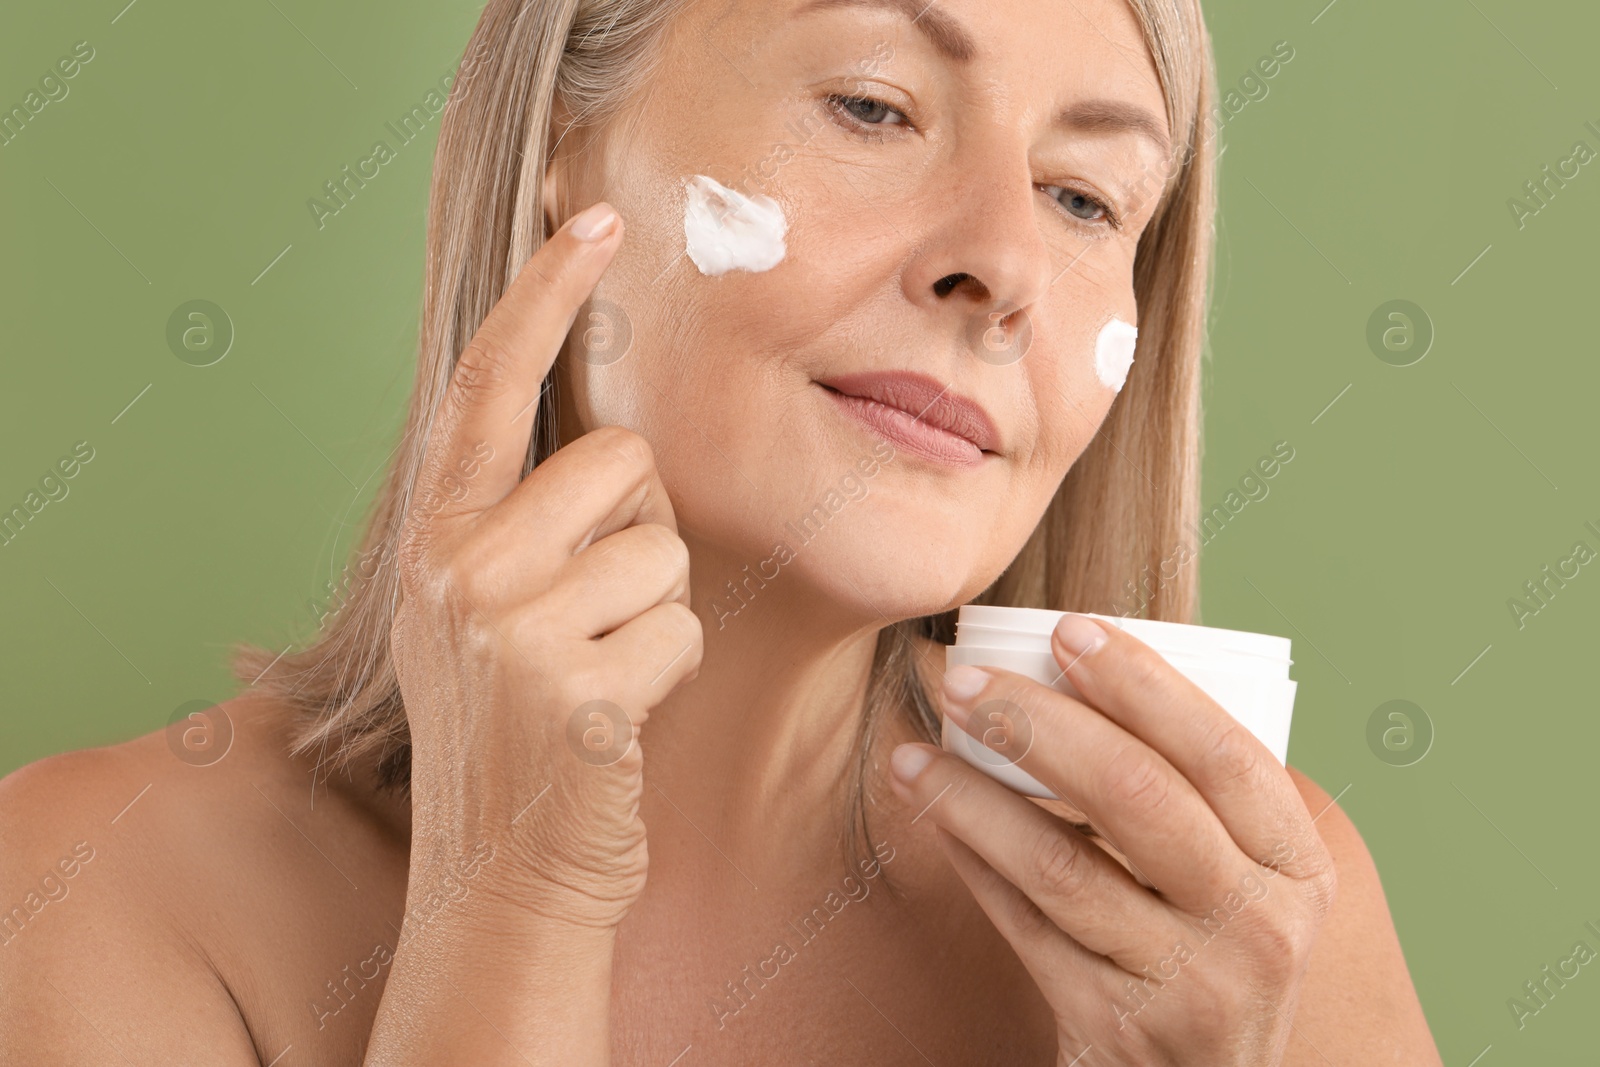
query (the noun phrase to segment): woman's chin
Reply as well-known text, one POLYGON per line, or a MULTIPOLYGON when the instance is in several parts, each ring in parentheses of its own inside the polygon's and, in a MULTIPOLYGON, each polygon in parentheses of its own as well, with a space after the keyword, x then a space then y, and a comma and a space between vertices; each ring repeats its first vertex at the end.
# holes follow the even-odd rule
POLYGON ((886 625, 890 622, 943 612, 965 603, 988 586, 993 579, 974 575, 967 559, 955 558, 954 554, 930 551, 927 542, 886 539, 876 543, 847 546, 812 560, 804 579, 816 588, 820 596, 842 607, 846 612, 886 625), (910 551, 908 545, 918 545, 918 551, 910 551))

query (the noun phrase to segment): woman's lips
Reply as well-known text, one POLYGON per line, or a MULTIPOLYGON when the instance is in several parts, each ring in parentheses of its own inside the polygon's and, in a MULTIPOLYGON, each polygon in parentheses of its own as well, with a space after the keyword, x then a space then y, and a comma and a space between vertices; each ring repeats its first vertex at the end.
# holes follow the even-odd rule
POLYGON ((986 451, 992 451, 998 436, 988 415, 977 403, 949 393, 948 388, 923 375, 906 372, 856 374, 819 381, 842 412, 907 451, 950 466, 971 467, 982 463, 986 451))

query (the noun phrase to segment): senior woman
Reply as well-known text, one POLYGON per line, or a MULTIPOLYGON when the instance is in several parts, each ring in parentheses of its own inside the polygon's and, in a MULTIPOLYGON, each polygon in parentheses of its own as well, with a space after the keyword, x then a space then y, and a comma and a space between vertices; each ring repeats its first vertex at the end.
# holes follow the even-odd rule
MULTIPOLYGON (((1186 542, 1197 499, 1198 389, 1214 213, 1213 78, 1208 38, 1196 0, 490 0, 451 91, 434 167, 420 354, 409 419, 339 599, 312 643, 288 655, 243 650, 241 695, 169 733, 51 758, 0 784, 7 898, 0 1025, 8 1062, 275 1064, 1181 1064, 1438 1063, 1369 855, 1345 814, 1147 647, 1116 628, 1068 614, 1051 643, 1081 702, 1002 670, 940 676, 955 607, 971 602, 1113 613, 1130 580, 1186 542), (939 749, 938 724, 996 698, 1032 707, 1035 740, 1019 766, 1061 785, 1072 806, 1027 800, 939 749), (1137 345, 1109 366, 1096 344, 1110 322, 1137 328, 1137 345), (195 730, 221 754, 174 760, 195 730), (37 874, 70 890, 35 907, 37 874), (1196 936, 1224 902, 1229 923, 1196 936)), ((1150 618, 1194 618, 1193 566, 1147 590, 1150 618)))

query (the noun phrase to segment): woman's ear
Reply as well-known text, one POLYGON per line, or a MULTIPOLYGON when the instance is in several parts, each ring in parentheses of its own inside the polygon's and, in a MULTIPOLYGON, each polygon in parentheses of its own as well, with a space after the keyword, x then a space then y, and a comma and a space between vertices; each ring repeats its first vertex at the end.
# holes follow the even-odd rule
POLYGON ((556 166, 553 162, 546 167, 541 186, 541 202, 545 229, 543 236, 547 241, 560 226, 557 196, 559 188, 556 173, 556 166))
POLYGON ((562 175, 565 169, 567 133, 571 130, 573 116, 558 93, 553 99, 545 149, 547 161, 541 185, 541 199, 546 238, 552 236, 564 221, 565 207, 560 198, 564 188, 562 175))

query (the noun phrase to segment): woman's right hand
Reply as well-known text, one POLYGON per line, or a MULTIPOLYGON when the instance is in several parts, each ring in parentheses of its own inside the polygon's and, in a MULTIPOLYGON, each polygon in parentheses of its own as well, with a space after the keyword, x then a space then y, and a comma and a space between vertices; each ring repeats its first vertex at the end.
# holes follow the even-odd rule
POLYGON ((643 757, 635 735, 651 709, 681 682, 699 672, 702 626, 689 608, 688 555, 646 440, 621 427, 600 427, 560 449, 521 479, 542 384, 577 314, 621 243, 622 222, 603 201, 572 218, 529 259, 461 355, 437 413, 399 543, 400 602, 390 644, 411 735, 412 845, 407 920, 464 864, 472 870, 468 895, 555 925, 614 931, 644 888, 647 860, 645 833, 639 815, 643 757))

